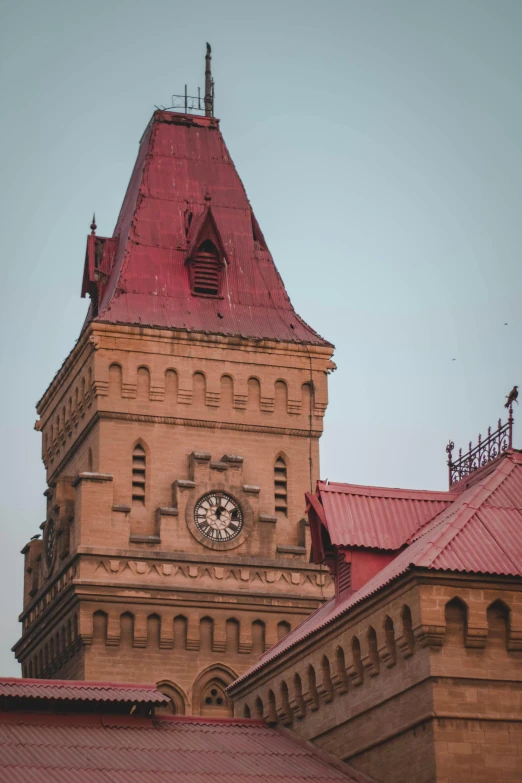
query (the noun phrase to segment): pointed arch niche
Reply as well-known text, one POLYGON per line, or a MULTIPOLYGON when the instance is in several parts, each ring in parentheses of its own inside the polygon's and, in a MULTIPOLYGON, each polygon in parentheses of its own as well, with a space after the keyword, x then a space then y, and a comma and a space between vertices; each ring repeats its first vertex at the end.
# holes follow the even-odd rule
POLYGON ((237 674, 230 668, 222 664, 209 667, 200 674, 194 683, 192 691, 192 709, 194 714, 217 717, 233 717, 233 707, 224 690, 237 678, 237 674))
POLYGON ((191 293, 196 296, 213 297, 222 297, 223 271, 228 260, 210 202, 210 197, 207 193, 205 211, 198 217, 191 220, 188 229, 189 246, 187 260, 191 289, 191 293))

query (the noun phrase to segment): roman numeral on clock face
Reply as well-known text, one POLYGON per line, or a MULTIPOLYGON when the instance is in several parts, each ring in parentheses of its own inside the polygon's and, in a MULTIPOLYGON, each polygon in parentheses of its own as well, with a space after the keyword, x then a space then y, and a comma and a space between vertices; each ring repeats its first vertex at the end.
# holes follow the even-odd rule
POLYGON ((243 515, 240 505, 230 495, 220 492, 210 492, 203 496, 196 504, 194 510, 194 521, 199 531, 211 541, 221 542, 230 541, 240 533, 243 525, 243 515))

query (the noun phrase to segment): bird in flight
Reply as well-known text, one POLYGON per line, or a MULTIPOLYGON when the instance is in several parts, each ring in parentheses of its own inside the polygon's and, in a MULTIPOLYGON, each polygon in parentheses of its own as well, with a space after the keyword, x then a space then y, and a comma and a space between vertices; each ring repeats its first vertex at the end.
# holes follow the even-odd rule
POLYGON ((513 402, 518 402, 517 397, 518 399, 518 387, 516 384, 506 397, 506 402, 504 407, 507 409, 511 406, 513 402))

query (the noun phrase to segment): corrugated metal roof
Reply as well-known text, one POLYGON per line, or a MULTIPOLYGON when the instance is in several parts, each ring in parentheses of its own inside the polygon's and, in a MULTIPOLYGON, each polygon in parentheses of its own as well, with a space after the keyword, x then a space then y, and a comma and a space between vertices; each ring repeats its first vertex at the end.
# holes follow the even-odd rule
POLYGON ((147 704, 165 705, 169 704, 169 699, 156 689, 156 685, 118 684, 101 682, 32 679, 24 678, 0 678, 0 698, 5 697, 21 701, 26 700, 41 699, 52 701, 109 702, 115 703, 129 702, 147 704))
POLYGON ((369 783, 370 779, 322 753, 288 733, 281 733, 256 720, 177 718, 142 719, 131 717, 108 720, 106 716, 61 716, 11 713, 0 715, 0 779, 14 783, 68 783, 73 780, 77 783, 129 783, 168 783, 231 783, 261 783, 278 780, 290 783, 352 781, 356 783, 369 783))
POLYGON ((432 570, 522 577, 522 452, 509 451, 504 453, 495 470, 457 496, 455 500, 410 538, 409 545, 358 591, 337 602, 332 598, 263 655, 257 664, 235 681, 231 688, 243 681, 274 659, 348 612, 352 607, 375 593, 413 567, 432 570))
POLYGON ((320 345, 330 345, 296 314, 259 229, 243 186, 227 150, 216 119, 156 111, 141 142, 139 152, 114 233, 119 240, 111 274, 107 282, 100 283, 98 321, 149 326, 320 345), (227 261, 221 299, 191 295, 187 258, 190 245, 197 239, 195 234, 210 209, 227 261))
POLYGON ((349 484, 318 482, 317 492, 323 505, 326 525, 332 544, 336 546, 361 546, 389 550, 397 550, 409 539, 412 534, 442 511, 458 497, 458 493, 424 491, 354 485, 349 484))

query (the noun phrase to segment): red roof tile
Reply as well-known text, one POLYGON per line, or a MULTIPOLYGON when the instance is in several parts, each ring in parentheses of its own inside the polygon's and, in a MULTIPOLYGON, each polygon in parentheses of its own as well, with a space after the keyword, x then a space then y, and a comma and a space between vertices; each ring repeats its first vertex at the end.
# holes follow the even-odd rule
POLYGON ((466 573, 489 574, 522 577, 522 452, 506 451, 498 462, 494 470, 466 490, 458 494, 455 500, 411 537, 408 546, 360 589, 338 602, 333 598, 319 608, 260 658, 258 663, 236 680, 234 684, 246 679, 269 662, 346 613, 354 606, 375 593, 412 568, 466 573))
POLYGON ((389 550, 399 549, 413 533, 447 507, 452 501, 458 497, 458 493, 385 488, 337 483, 328 483, 319 481, 317 487, 317 492, 324 510, 324 520, 333 546, 361 546, 389 550))
POLYGON ((28 700, 40 699, 48 701, 75 701, 96 703, 137 703, 155 705, 165 705, 169 703, 169 699, 157 690, 156 685, 119 684, 100 682, 96 682, 18 678, 0 678, 0 699, 7 698, 21 702, 28 700))
MULTIPOLYGON (((296 314, 259 229, 243 186, 226 147, 216 119, 156 111, 142 139, 139 152, 114 233, 118 243, 109 279, 99 284, 97 321, 139 325, 321 345, 329 345, 296 314), (187 259, 204 214, 210 210, 226 259, 223 299, 191 295, 187 259)), ((88 280, 93 278, 93 251, 88 256, 83 291, 89 290, 88 280)))
POLYGON ((149 719, 131 717, 111 719, 97 715, 81 716, 62 716, 37 714, 3 713, 0 717, 0 779, 14 783, 94 783, 191 783, 262 783, 280 781, 286 783, 334 783, 343 781, 368 782, 368 778, 289 734, 277 731, 256 720, 212 719, 181 717, 149 719))

